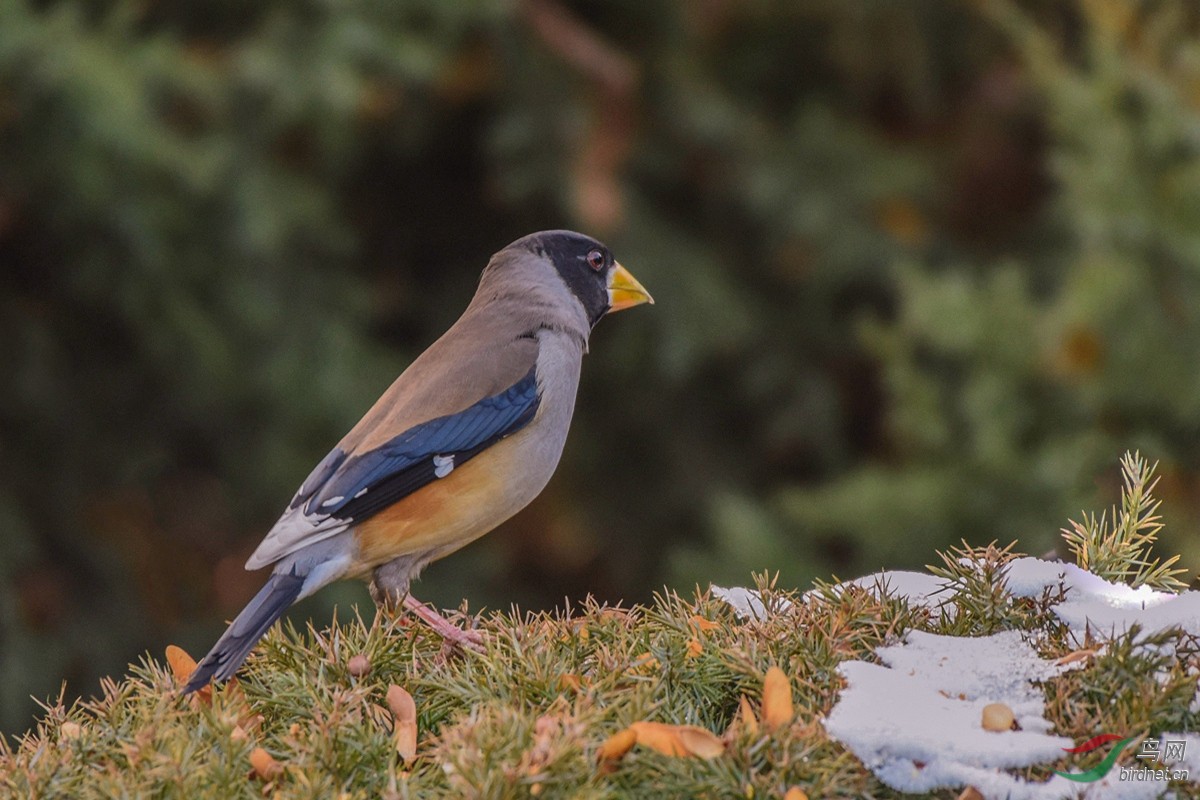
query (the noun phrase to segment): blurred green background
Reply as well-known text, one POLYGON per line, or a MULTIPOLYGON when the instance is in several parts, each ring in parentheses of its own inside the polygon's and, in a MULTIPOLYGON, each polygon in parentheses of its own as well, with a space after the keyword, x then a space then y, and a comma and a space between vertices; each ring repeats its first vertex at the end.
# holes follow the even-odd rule
MULTIPOLYGON (((586 596, 641 602, 662 586, 749 582, 751 570, 778 570, 783 585, 931 562, 935 547, 1018 538, 1027 553, 1051 549, 1066 518, 1115 496, 1116 458, 1129 447, 1162 462, 1167 542, 1193 570, 1200 566, 1200 17, 1195 2, 875 0, 323 0, 194 3, 0 0, 0 493, 0 732, 27 728, 38 697, 95 692, 98 678, 172 642, 200 655, 263 580, 241 566, 305 475, 404 367, 460 314, 490 253, 527 232, 561 226, 604 238, 659 302, 602 323, 594 335, 566 457, 546 494, 502 530, 428 570, 417 595, 446 606, 545 608, 586 596)), ((363 586, 340 583, 297 609, 291 618, 327 620, 332 606, 371 608, 363 586)))

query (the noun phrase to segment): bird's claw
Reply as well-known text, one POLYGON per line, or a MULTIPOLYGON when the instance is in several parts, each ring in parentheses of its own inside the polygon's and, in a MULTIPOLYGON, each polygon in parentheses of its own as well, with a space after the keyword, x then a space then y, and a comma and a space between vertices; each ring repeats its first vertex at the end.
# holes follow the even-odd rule
POLYGON ((403 602, 404 606, 450 643, 477 652, 483 652, 485 639, 482 632, 470 629, 463 629, 451 622, 431 607, 424 604, 411 595, 407 595, 403 602))

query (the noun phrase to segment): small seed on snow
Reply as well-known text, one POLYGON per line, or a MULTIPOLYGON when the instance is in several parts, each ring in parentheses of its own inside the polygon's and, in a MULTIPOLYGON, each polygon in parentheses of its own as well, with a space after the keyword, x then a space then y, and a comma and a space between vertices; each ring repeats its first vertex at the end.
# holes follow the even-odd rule
POLYGON ((983 707, 981 724, 985 730, 994 731, 1006 731, 1013 730, 1016 724, 1014 712, 1006 705, 1002 703, 993 703, 983 707))

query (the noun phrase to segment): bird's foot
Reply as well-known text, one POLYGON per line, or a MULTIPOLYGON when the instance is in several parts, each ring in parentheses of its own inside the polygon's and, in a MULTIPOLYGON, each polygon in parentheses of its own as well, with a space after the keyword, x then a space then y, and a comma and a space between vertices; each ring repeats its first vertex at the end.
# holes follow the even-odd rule
POLYGON ((403 603, 405 607, 447 640, 461 647, 480 652, 484 650, 484 638, 481 632, 474 630, 464 630, 448 620, 432 607, 424 604, 410 594, 405 596, 403 603))

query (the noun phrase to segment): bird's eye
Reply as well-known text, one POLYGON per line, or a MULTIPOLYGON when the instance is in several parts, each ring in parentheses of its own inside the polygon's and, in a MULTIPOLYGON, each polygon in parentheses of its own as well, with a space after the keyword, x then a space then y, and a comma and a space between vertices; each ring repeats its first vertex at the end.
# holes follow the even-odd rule
POLYGON ((588 264, 593 270, 598 271, 604 267, 605 261, 604 255, 600 250, 594 249, 587 254, 586 259, 588 264))

